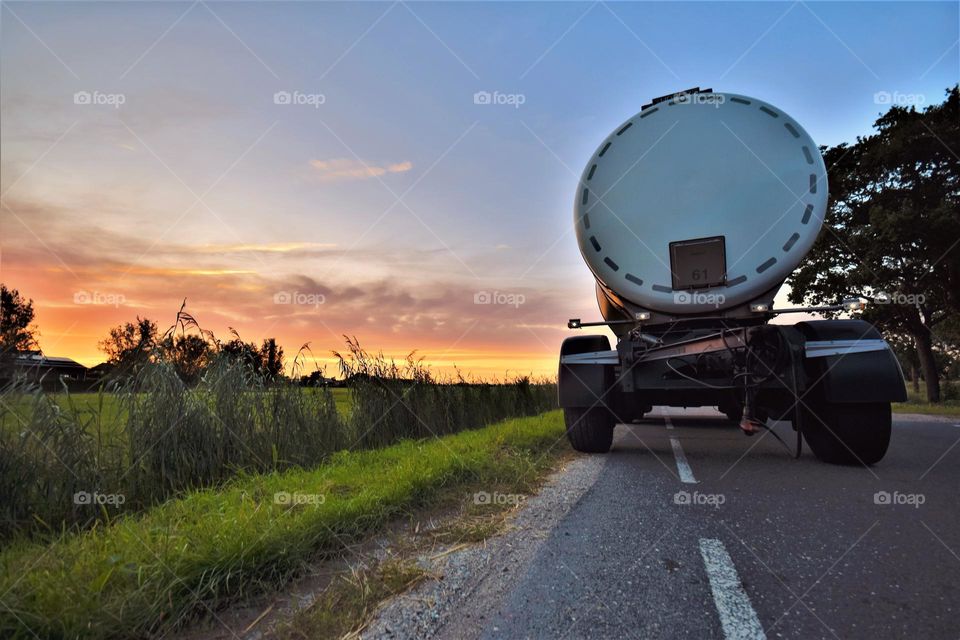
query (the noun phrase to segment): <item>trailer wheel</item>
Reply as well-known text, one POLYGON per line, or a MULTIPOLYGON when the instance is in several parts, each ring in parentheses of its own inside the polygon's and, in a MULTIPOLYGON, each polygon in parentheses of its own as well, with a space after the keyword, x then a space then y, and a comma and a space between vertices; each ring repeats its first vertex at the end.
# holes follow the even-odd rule
POLYGON ((892 421, 890 403, 833 403, 823 401, 812 404, 804 411, 802 429, 803 437, 819 460, 834 464, 859 465, 871 465, 880 461, 887 451, 891 434, 892 421))
POLYGON ((612 445, 615 422, 614 416, 603 407, 594 407, 592 408, 564 408, 564 415, 567 437, 572 447, 577 451, 587 453, 607 453, 612 445))

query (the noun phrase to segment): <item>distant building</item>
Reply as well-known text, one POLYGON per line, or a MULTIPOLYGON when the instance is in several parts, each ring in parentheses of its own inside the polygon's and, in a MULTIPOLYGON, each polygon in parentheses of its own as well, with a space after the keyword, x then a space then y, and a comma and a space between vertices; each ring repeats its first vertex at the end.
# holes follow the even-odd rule
POLYGON ((47 383, 54 383, 64 380, 70 382, 81 382, 86 380, 88 368, 70 358, 46 356, 37 351, 21 352, 13 358, 13 366, 15 373, 24 374, 29 378, 37 381, 42 380, 47 383))
POLYGON ((87 369, 86 378, 88 381, 93 380, 100 380, 108 377, 114 374, 117 368, 115 364, 104 362, 87 369))

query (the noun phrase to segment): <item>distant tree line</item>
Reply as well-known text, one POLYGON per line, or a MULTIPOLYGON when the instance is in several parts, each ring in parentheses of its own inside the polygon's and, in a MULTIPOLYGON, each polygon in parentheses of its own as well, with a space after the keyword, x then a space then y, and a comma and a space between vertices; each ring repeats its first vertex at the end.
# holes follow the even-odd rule
MULTIPOLYGON (((234 332, 232 340, 221 343, 208 332, 187 333, 184 329, 178 333, 175 327, 161 335, 155 322, 138 316, 134 322, 128 322, 110 329, 108 337, 99 342, 99 347, 107 355, 107 361, 119 374, 133 374, 148 363, 161 361, 171 364, 181 379, 188 384, 196 383, 214 357, 222 357, 244 364, 255 374, 269 380, 278 380, 284 377, 284 351, 274 338, 265 338, 259 347, 253 342, 245 342, 234 332)), ((196 324, 188 321, 184 323, 183 329, 196 324)))

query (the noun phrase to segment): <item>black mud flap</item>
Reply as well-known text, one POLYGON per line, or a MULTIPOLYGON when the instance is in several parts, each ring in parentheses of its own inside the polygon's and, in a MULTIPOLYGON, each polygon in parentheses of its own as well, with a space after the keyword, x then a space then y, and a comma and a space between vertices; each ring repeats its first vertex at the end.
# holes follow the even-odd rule
POLYGON ((612 384, 613 369, 610 365, 590 364, 564 364, 562 360, 565 355, 611 350, 607 336, 597 335, 568 337, 561 345, 560 362, 558 376, 558 399, 560 408, 585 408, 605 406, 613 400, 605 395, 612 384))
MULTIPOLYGON (((805 367, 809 385, 818 398, 831 403, 849 403, 904 402, 907 398, 905 383, 899 363, 890 348, 884 350, 813 358, 806 358, 805 367)), ((882 340, 882 336, 873 325, 861 320, 823 320, 819 321, 800 322, 796 326, 809 341, 847 340, 882 340)))

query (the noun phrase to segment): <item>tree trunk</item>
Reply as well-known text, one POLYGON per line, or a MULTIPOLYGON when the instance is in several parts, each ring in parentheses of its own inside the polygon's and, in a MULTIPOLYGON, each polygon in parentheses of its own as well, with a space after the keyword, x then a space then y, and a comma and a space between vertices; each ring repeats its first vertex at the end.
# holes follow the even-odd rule
POLYGON ((941 399, 940 395, 939 378, 934 356, 930 332, 926 327, 922 327, 921 329, 913 334, 917 354, 925 383, 927 400, 932 403, 939 403, 941 399))
POLYGON ((918 366, 914 363, 910 365, 911 372, 911 376, 912 386, 915 393, 919 394, 920 388, 920 374, 918 366))

